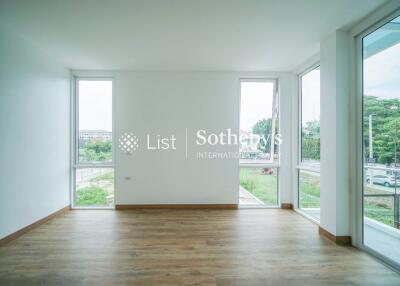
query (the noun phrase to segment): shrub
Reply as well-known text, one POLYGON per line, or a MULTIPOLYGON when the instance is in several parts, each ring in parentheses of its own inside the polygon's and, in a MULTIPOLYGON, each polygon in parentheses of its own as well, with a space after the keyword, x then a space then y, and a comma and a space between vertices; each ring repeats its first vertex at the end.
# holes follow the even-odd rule
POLYGON ((77 194, 76 205, 80 206, 84 206, 91 205, 89 206, 97 205, 101 205, 102 206, 107 205, 107 192, 103 189, 101 187, 93 186, 89 186, 77 190, 77 194))

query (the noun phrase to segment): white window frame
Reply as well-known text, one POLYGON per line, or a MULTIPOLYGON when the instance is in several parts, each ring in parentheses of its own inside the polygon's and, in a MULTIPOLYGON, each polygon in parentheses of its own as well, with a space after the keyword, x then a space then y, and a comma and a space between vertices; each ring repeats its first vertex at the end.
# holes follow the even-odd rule
MULTIPOLYGON (((318 68, 320 68, 320 64, 319 61, 308 68, 298 75, 298 79, 299 91, 298 90, 299 101, 298 108, 299 106, 298 113, 298 164, 297 168, 302 169, 309 171, 320 172, 320 169, 314 169, 307 166, 307 164, 303 164, 302 159, 302 106, 303 108, 302 100, 303 96, 302 91, 302 78, 309 73, 318 68)), ((321 146, 321 141, 320 144, 321 146)))
POLYGON ((350 159, 356 163, 350 166, 355 169, 353 172, 355 179, 352 183, 352 187, 354 188, 353 199, 350 203, 355 207, 352 213, 352 229, 353 245, 374 256, 395 269, 400 270, 400 264, 394 261, 371 248, 365 245, 363 241, 364 233, 364 195, 363 191, 364 183, 364 168, 363 151, 364 147, 363 140, 363 55, 363 46, 362 44, 363 38, 381 27, 395 18, 400 16, 400 8, 397 7, 389 12, 383 9, 369 18, 373 18, 380 17, 374 22, 364 22, 354 28, 350 33, 353 38, 352 47, 354 49, 352 67, 354 85, 353 94, 354 98, 352 102, 355 113, 354 125, 352 127, 356 134, 353 139, 355 144, 353 149, 354 153, 350 159))
POLYGON ((279 103, 278 80, 275 78, 241 78, 240 81, 239 104, 239 129, 240 131, 241 105, 241 84, 244 82, 269 82, 273 84, 274 90, 272 105, 272 121, 271 132, 272 130, 271 139, 271 150, 270 148, 271 157, 269 161, 265 163, 241 163, 239 158, 240 167, 258 167, 262 168, 264 167, 279 168, 280 162, 280 150, 278 150, 278 159, 276 162, 273 157, 274 148, 274 144, 276 120, 280 121, 280 108, 279 103))
MULTIPOLYGON (((300 208, 300 171, 305 171, 312 172, 320 174, 320 169, 310 168, 307 164, 303 164, 302 159, 302 109, 303 105, 302 100, 303 95, 302 94, 302 80, 303 76, 320 67, 320 61, 317 61, 305 69, 297 75, 298 87, 298 105, 297 128, 297 153, 298 151, 297 160, 296 172, 295 174, 296 178, 295 183, 296 181, 296 198, 294 206, 295 206, 295 210, 308 219, 318 225, 320 224, 320 221, 306 213, 303 209, 300 208)), ((320 151, 322 143, 320 139, 320 151)))
POLYGON ((71 130, 72 136, 71 149, 71 191, 70 195, 71 207, 73 209, 115 209, 115 180, 114 183, 114 206, 75 206, 76 186, 76 172, 78 169, 93 168, 106 168, 113 169, 115 177, 115 126, 115 81, 113 77, 107 76, 72 76, 72 89, 73 91, 71 109, 71 130), (111 162, 79 162, 79 87, 79 81, 112 81, 112 157, 111 162))
MULTIPOLYGON (((280 153, 280 148, 278 148, 278 160, 276 161, 274 160, 273 155, 274 149, 275 127, 276 119, 280 124, 281 120, 280 103, 279 82, 278 78, 270 77, 241 77, 239 80, 239 130, 240 133, 241 104, 241 86, 243 82, 269 82, 273 83, 274 95, 273 93, 272 121, 271 132, 272 130, 271 139, 271 147, 272 161, 270 158, 269 162, 263 163, 242 163, 239 157, 239 178, 240 176, 240 170, 243 168, 272 168, 277 170, 277 205, 271 206, 264 205, 250 206, 239 206, 242 208, 280 208, 280 188, 279 184, 280 153)), ((240 180, 239 185, 240 187, 240 180)))

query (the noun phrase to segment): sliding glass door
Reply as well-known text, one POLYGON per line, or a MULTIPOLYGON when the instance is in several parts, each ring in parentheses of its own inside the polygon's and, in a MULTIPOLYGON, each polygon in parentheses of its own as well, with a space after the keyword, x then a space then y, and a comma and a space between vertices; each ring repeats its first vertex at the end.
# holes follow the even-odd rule
POLYGON ((362 116, 363 126, 363 243, 366 247, 379 254, 400 265, 400 239, 399 210, 400 184, 400 45, 400 17, 399 16, 362 38, 362 46, 363 112, 362 116))
POLYGON ((76 86, 75 101, 75 117, 74 132, 75 142, 74 146, 73 185, 73 207, 82 208, 88 207, 93 208, 114 206, 114 182, 113 153, 113 96, 112 92, 113 88, 113 84, 112 80, 106 79, 81 79, 77 78, 75 82, 76 86))

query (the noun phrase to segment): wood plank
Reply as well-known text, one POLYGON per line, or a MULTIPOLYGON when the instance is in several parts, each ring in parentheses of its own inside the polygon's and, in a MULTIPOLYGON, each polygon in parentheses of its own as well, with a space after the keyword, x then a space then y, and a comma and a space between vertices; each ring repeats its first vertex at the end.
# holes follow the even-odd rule
POLYGON ((59 215, 71 209, 69 205, 65 207, 41 219, 17 231, 1 239, 0 240, 0 246, 4 245, 19 237, 37 227, 45 223, 59 215))
POLYGON ((0 285, 137 285, 141 286, 164 285, 250 286, 281 285, 312 286, 331 285, 400 285, 400 276, 370 256, 352 247, 342 247, 320 236, 317 226, 293 211, 278 209, 198 209, 194 210, 176 209, 142 209, 121 211, 97 210, 75 210, 67 212, 36 228, 8 244, 0 248, 0 285))
POLYGON ((350 236, 336 236, 323 228, 319 226, 319 234, 325 237, 335 243, 339 245, 349 246, 352 245, 350 236))
POLYGON ((293 208, 293 204, 289 203, 282 203, 281 206, 282 209, 288 209, 292 210, 293 208))
POLYGON ((124 210, 145 209, 237 209, 239 205, 235 204, 130 204, 128 205, 118 204, 114 206, 116 210, 124 210))

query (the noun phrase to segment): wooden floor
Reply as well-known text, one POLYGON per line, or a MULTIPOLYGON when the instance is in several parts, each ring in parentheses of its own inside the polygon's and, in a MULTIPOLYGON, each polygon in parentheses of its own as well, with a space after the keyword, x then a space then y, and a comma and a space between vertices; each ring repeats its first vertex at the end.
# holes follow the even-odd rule
POLYGON ((368 255, 353 248, 337 246, 318 235, 317 227, 293 211, 276 209, 251 210, 146 210, 124 211, 71 211, 58 217, 0 248, 0 285, 141 285, 236 285, 241 286, 252 285, 290 285, 294 286, 305 285, 400 285, 400 276, 368 255))

